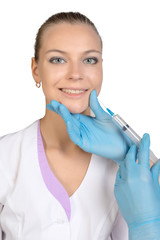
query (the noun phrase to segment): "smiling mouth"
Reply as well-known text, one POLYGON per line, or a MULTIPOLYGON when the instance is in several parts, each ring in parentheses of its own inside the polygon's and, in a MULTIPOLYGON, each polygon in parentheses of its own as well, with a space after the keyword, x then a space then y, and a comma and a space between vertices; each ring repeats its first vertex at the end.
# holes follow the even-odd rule
POLYGON ((67 90, 70 91, 68 90, 73 91, 87 91, 89 89, 76 88, 60 88, 58 89, 62 91, 63 90, 67 90))
POLYGON ((89 89, 75 89, 63 88, 59 88, 59 91, 60 89, 63 93, 70 94, 76 94, 74 95, 78 94, 76 95, 84 93, 89 89))
POLYGON ((84 94, 85 96, 85 93, 89 90, 87 89, 76 89, 76 90, 72 88, 73 89, 65 88, 59 88, 59 89, 62 93, 64 96, 71 98, 79 98, 83 96, 84 94))

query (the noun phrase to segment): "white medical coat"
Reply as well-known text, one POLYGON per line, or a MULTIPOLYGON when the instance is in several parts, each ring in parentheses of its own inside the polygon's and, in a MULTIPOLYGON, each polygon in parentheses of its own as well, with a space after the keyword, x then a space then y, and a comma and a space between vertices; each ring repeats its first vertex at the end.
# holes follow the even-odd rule
MULTIPOLYGON (((112 160, 103 158, 99 156, 92 154, 91 161, 86 174, 80 186, 70 198, 66 191, 50 170, 50 180, 53 176, 61 188, 57 192, 59 196, 66 200, 68 208, 64 208, 60 197, 59 200, 54 194, 54 190, 57 186, 51 190, 48 187, 43 175, 43 168, 47 168, 47 163, 40 165, 38 139, 38 127, 41 121, 37 120, 24 129, 15 133, 8 134, 0 138, 0 240, 128 240, 128 230, 127 225, 120 213, 114 195, 114 187, 115 179, 118 167, 112 160)), ((41 160, 45 161, 45 152, 43 152, 44 156, 41 160)))

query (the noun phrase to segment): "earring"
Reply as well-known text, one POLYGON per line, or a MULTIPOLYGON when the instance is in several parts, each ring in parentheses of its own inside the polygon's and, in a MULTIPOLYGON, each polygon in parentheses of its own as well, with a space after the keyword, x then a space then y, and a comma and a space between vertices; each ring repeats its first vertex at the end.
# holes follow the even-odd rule
POLYGON ((36 82, 36 87, 40 88, 41 84, 40 82, 36 82))

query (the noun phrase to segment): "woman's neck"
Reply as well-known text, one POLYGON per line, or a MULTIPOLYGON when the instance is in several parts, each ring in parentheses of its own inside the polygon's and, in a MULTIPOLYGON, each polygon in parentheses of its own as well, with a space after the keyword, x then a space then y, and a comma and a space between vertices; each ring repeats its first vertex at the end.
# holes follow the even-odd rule
MULTIPOLYGON (((61 116, 54 112, 49 110, 46 107, 46 112, 45 116, 41 119, 40 120, 40 127, 41 133, 43 140, 45 149, 53 149, 55 148, 60 151, 65 153, 68 152, 79 150, 79 147, 71 141, 71 140, 67 131, 67 128, 65 122, 61 116)), ((88 109, 86 113, 85 111, 85 115, 89 115, 90 111, 90 109, 88 109)))

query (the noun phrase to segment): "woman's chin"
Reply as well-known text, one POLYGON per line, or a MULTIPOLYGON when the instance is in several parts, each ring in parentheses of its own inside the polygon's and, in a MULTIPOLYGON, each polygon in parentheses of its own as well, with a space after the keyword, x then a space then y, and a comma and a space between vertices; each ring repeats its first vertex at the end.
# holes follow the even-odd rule
POLYGON ((68 107, 66 106, 70 113, 75 114, 79 114, 77 113, 87 115, 91 114, 90 113, 90 108, 89 107, 85 108, 80 107, 76 108, 78 107, 74 108, 76 107, 70 107, 72 106, 68 107))
POLYGON ((84 112, 84 109, 77 109, 71 108, 69 107, 68 109, 70 113, 75 114, 81 113, 84 112))

